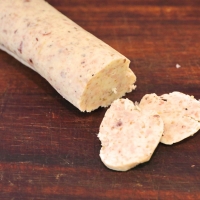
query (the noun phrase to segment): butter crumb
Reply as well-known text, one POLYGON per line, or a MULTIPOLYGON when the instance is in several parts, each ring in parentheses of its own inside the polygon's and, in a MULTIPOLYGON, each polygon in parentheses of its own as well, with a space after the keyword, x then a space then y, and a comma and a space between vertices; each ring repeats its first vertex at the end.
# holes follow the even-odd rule
POLYGON ((112 92, 116 94, 117 94, 117 88, 112 88, 112 92))
POLYGON ((176 63, 176 67, 177 69, 181 67, 181 65, 177 64, 176 63))

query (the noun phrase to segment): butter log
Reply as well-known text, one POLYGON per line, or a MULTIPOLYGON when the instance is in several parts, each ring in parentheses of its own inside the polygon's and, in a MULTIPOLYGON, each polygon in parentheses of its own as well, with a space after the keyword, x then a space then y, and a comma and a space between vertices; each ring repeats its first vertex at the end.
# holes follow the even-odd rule
POLYGON ((43 0, 0 0, 0 49, 15 57, 19 61, 35 71, 47 80, 57 91, 61 95, 75 106, 81 111, 85 111, 89 112, 100 107, 105 107, 109 105, 115 100, 125 95, 125 93, 130 92, 135 88, 136 77, 129 67, 130 61, 121 54, 85 30, 65 16, 43 0))

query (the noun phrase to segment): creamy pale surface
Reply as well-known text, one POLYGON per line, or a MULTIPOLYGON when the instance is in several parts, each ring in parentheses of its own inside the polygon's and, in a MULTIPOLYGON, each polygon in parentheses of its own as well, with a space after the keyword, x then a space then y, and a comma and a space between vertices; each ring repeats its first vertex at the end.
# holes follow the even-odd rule
POLYGON ((152 110, 157 111, 162 118, 164 122, 164 132, 160 142, 170 145, 181 141, 186 138, 195 134, 200 128, 200 101, 196 100, 194 97, 184 94, 180 92, 172 92, 172 93, 159 96, 155 94, 148 94, 143 97, 140 103, 140 108, 146 110, 152 110))
POLYGON ((164 128, 163 122, 160 116, 156 112, 152 111, 143 111, 136 105, 131 101, 127 99, 118 99, 113 102, 110 107, 107 111, 100 126, 100 128, 98 136, 101 142, 102 146, 100 153, 100 157, 103 163, 109 168, 115 170, 121 171, 125 171, 130 169, 141 163, 146 162, 150 159, 153 153, 160 141, 164 128))
POLYGON ((130 61, 125 57, 115 50, 94 36, 83 29, 75 23, 55 9, 43 0, 0 0, 0 49, 7 52, 25 65, 34 70, 42 76, 66 99, 80 110, 89 112, 100 107, 105 107, 111 104, 113 100, 120 98, 127 92, 131 92, 135 88, 134 84, 136 80, 134 73, 129 68, 130 61))

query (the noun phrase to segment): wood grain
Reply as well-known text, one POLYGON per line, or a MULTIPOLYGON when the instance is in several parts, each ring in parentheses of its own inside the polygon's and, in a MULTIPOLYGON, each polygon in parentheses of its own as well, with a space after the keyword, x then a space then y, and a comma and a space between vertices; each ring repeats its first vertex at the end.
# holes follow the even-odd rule
MULTIPOLYGON (((65 100, 41 77, 2 51, 0 51, 0 163, 0 199, 11 199, 15 200, 30 199, 55 199, 59 200, 72 199, 147 199, 155 200, 167 199, 200 199, 200 133, 173 146, 159 145, 151 160, 127 172, 115 172, 108 169, 102 164, 99 157, 100 143, 97 137, 98 129, 106 109, 99 109, 91 113, 82 113, 65 100)), ((48 0, 48 2, 81 26, 119 51, 131 60, 131 68, 137 76, 137 90, 126 96, 133 101, 140 101, 143 95, 154 92, 160 94, 176 91, 187 93, 200 100, 200 2, 196 0, 185 0, 181 1, 175 0, 162 1, 158 0, 112 0, 108 1, 78 0, 69 1, 65 0, 48 0), (176 63, 181 64, 181 68, 176 68, 176 63)))

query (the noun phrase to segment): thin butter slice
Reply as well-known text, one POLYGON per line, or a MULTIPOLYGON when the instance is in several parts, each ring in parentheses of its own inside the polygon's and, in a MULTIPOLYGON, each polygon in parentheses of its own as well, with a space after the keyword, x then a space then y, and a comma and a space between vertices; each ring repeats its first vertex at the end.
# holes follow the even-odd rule
POLYGON ((109 168, 113 170, 122 171, 126 171, 132 168, 141 163, 149 161, 160 140, 163 133, 164 126, 161 118, 156 112, 152 111, 144 112, 136 105, 131 101, 127 99, 118 99, 113 102, 110 107, 107 111, 100 126, 100 130, 98 136, 101 142, 102 146, 100 153, 100 157, 103 163, 109 168))
POLYGON ((164 132, 160 142, 170 145, 181 141, 186 138, 195 134, 200 128, 200 102, 198 101, 192 96, 187 95, 180 92, 172 92, 172 93, 159 96, 155 94, 148 94, 143 97, 139 105, 140 105, 141 109, 146 110, 153 110, 157 112, 162 118, 164 122, 164 132))

